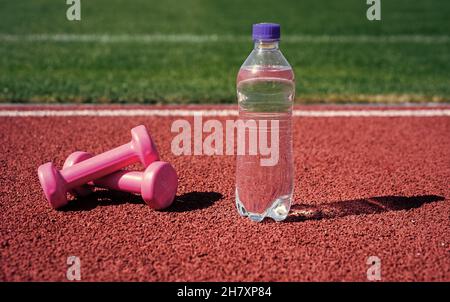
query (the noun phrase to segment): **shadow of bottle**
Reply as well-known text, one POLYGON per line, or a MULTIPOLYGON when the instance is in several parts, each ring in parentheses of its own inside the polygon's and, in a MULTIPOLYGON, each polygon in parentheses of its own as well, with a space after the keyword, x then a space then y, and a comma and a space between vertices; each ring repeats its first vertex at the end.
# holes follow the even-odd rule
POLYGON ((398 196, 384 196, 342 201, 317 205, 297 204, 293 205, 289 214, 285 222, 296 222, 310 220, 316 220, 337 218, 352 215, 374 214, 393 211, 407 210, 420 207, 424 204, 434 202, 445 200, 444 197, 436 195, 423 195, 410 197, 398 196))

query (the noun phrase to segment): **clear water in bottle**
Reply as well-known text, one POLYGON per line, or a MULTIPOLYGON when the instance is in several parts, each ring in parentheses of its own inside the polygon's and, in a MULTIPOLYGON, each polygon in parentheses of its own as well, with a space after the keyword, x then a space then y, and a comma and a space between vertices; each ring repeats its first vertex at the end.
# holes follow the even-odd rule
POLYGON ((280 25, 271 23, 260 23, 253 26, 254 49, 241 67, 237 77, 237 91, 239 110, 239 119, 245 123, 245 139, 246 153, 237 155, 236 178, 236 205, 240 215, 248 217, 254 221, 261 221, 266 217, 270 217, 277 221, 283 220, 287 217, 291 204, 293 193, 293 180, 294 176, 292 150, 292 106, 295 95, 295 89, 294 74, 291 67, 279 49, 280 25), (264 158, 260 148, 260 137, 266 137, 269 144, 277 141, 270 141, 274 134, 278 136, 278 146, 270 146, 278 152, 269 165, 262 163, 261 159, 264 158), (258 137, 258 148, 256 154, 249 151, 252 137, 258 137))

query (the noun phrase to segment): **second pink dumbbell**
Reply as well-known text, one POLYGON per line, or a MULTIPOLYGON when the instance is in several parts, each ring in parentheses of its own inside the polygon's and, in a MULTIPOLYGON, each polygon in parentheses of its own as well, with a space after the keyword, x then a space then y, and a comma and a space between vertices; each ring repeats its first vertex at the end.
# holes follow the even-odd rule
MULTIPOLYGON (((144 201, 151 207, 158 210, 169 207, 173 201, 177 191, 178 179, 175 169, 169 163, 161 161, 155 161, 148 166, 144 172, 121 170, 101 178, 93 181, 93 185, 103 188, 140 194, 144 201)), ((86 152, 77 151, 71 154, 65 161, 63 169, 68 168, 92 157, 92 155, 86 152)), ((72 189, 72 193, 83 195, 89 194, 90 189, 87 185, 72 189)))

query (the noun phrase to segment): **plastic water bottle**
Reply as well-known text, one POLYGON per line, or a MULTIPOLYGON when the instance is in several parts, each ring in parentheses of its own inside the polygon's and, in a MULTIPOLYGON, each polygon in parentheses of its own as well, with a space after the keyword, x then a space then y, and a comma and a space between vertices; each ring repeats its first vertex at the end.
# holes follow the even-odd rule
POLYGON ((266 217, 270 217, 277 221, 285 220, 289 212, 293 195, 293 179, 294 175, 292 145, 292 106, 295 95, 295 84, 293 70, 279 49, 280 33, 280 25, 272 23, 253 24, 253 34, 254 48, 241 67, 237 77, 237 94, 239 109, 239 116, 245 137, 239 142, 245 141, 245 152, 239 152, 239 144, 237 154, 236 181, 236 204, 239 214, 257 222, 261 221, 266 217), (273 160, 267 160, 269 152, 260 146, 264 136, 273 153, 277 150, 278 154, 270 154, 273 160), (255 137, 257 137, 258 147, 255 155, 255 137))

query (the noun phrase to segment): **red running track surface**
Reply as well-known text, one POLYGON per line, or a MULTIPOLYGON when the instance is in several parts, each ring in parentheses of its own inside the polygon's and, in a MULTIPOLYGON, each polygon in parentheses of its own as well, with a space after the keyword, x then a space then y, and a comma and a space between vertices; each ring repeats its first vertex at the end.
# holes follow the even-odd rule
MULTIPOLYGON (((174 135, 169 129, 176 117, 0 117, 0 165, 0 281, 51 280, 66 280, 67 257, 73 255, 80 257, 82 281, 116 280, 185 281, 327 281, 332 280, 365 281, 369 255, 381 258, 382 280, 450 281, 450 199, 450 117, 296 117, 294 121, 295 205, 287 221, 280 223, 269 221, 258 224, 239 217, 234 207, 234 156, 173 156, 169 145, 174 135), (129 129, 139 124, 147 126, 158 146, 162 159, 172 162, 181 178, 177 197, 172 207, 162 212, 153 211, 134 195, 100 190, 90 197, 74 200, 61 211, 52 210, 45 200, 38 182, 36 170, 41 163, 53 160, 60 168, 66 156, 77 149, 97 153, 130 141, 129 129)), ((30 110, 30 107, 2 107, 0 110, 30 110)))

